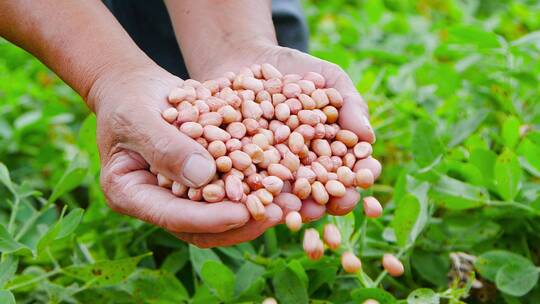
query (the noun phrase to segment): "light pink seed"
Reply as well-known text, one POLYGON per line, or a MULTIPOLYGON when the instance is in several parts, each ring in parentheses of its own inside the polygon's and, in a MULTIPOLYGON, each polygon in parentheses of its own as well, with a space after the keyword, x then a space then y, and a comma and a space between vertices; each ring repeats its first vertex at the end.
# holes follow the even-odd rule
POLYGON ((175 181, 175 183, 174 181, 171 188, 171 192, 175 195, 179 197, 183 197, 187 193, 188 187, 182 184, 175 181))
POLYGON ((275 106, 275 117, 279 120, 283 122, 287 120, 290 116, 290 109, 288 105, 284 103, 281 103, 275 106))
POLYGON ((323 139, 313 139, 311 143, 311 147, 312 151, 316 153, 319 156, 330 156, 332 155, 332 151, 328 141, 327 141, 323 139))
POLYGON ((323 231, 323 239, 329 248, 335 250, 340 246, 341 242, 341 234, 337 226, 333 224, 329 223, 324 226, 323 231))
MULTIPOLYGON (((353 253, 349 251, 342 253, 341 260, 341 264, 346 273, 358 273, 360 270, 362 265, 360 259, 353 253)), ((367 302, 363 302, 364 304, 367 302)))
POLYGON ((302 178, 307 179, 310 184, 314 182, 316 179, 316 175, 311 168, 310 168, 306 166, 300 166, 296 172, 296 177, 295 175, 296 180, 300 179, 302 178))
POLYGON ((295 83, 288 83, 284 85, 283 86, 282 93, 288 98, 292 98, 297 96, 298 94, 302 93, 302 91, 299 85, 295 83))
POLYGON ((295 182, 293 186, 292 193, 302 200, 308 198, 311 193, 311 186, 309 182, 306 178, 298 178, 295 182))
POLYGON ((316 107, 320 109, 323 108, 329 104, 329 100, 324 90, 320 89, 316 89, 316 90, 312 92, 311 96, 315 102, 316 103, 316 107))
POLYGON ((207 148, 208 152, 215 158, 218 158, 225 155, 227 151, 227 149, 225 143, 222 141, 213 141, 211 142, 210 142, 207 148))
POLYGON ((285 102, 287 98, 282 94, 280 93, 276 93, 278 94, 272 94, 272 103, 275 107, 276 106, 281 103, 285 102))
POLYGON ((206 125, 204 128, 203 134, 206 139, 211 142, 212 141, 216 141, 216 140, 225 142, 231 138, 230 134, 228 133, 224 130, 218 127, 211 125, 206 125))
POLYGON ((325 185, 325 187, 327 191, 331 196, 338 197, 343 197, 346 193, 346 189, 344 185, 338 181, 333 179, 330 179, 325 185))
POLYGON ((199 137, 202 136, 203 132, 203 128, 199 123, 193 122, 185 122, 180 126, 179 130, 183 133, 194 139, 199 137))
POLYGON ((209 125, 215 126, 217 127, 221 125, 223 120, 222 116, 219 113, 215 112, 209 112, 207 113, 201 114, 198 119, 198 121, 203 127, 209 125))
POLYGON ((223 200, 225 196, 225 190, 221 186, 214 184, 209 184, 204 187, 202 191, 202 195, 205 201, 212 203, 217 202, 219 202, 223 200))
POLYGON ((400 260, 394 256, 390 254, 384 254, 382 260, 382 264, 384 268, 388 273, 390 275, 394 277, 396 277, 401 276, 404 272, 404 267, 400 260))
POLYGON ((265 63, 261 65, 261 69, 262 75, 264 78, 265 79, 280 78, 283 76, 282 75, 275 67, 270 64, 266 63, 265 63))
POLYGON ((354 155, 359 159, 363 159, 371 155, 372 151, 372 147, 370 143, 366 142, 359 142, 354 146, 353 151, 354 155))
POLYGON ((364 213, 365 213, 367 217, 372 218, 377 218, 381 216, 383 210, 382 206, 379 201, 375 198, 371 196, 367 197, 366 196, 363 200, 364 213))
POLYGON ((337 141, 335 141, 330 144, 330 145, 332 152, 333 155, 341 157, 348 153, 347 148, 344 143, 337 141))
POLYGON ((272 78, 274 79, 271 79, 264 81, 264 88, 268 93, 272 94, 281 93, 283 83, 282 85, 282 83, 281 79, 277 78, 272 78))
POLYGON ((313 82, 316 88, 320 89, 325 87, 325 78, 320 74, 313 72, 309 72, 304 75, 303 79, 313 82))
POLYGON ((291 211, 286 215, 285 220, 286 225, 291 231, 295 232, 300 230, 302 225, 302 218, 299 212, 295 211, 291 211))
POLYGON ((270 176, 275 176, 283 180, 292 180, 293 176, 290 170, 286 167, 280 164, 270 164, 267 169, 268 172, 270 176))
POLYGON ((229 124, 226 129, 227 131, 231 136, 233 138, 239 139, 244 137, 246 133, 246 128, 243 123, 237 122, 233 122, 229 124))
POLYGON ((166 109, 162 112, 162 116, 167 122, 171 123, 175 121, 178 116, 178 110, 175 108, 171 107, 166 109))
POLYGON ((262 183, 265 188, 271 193, 275 196, 277 196, 282 191, 284 184, 283 180, 275 176, 268 176, 264 178, 263 177, 262 183))
POLYGON ((272 119, 274 116, 275 111, 274 107, 270 101, 266 100, 265 100, 260 103, 260 107, 262 111, 263 114, 261 115, 266 119, 272 119))
POLYGON ((231 170, 232 166, 232 160, 227 156, 221 156, 216 159, 216 167, 219 172, 224 173, 228 172, 231 170))
POLYGON ((289 106, 290 110, 290 113, 294 115, 296 115, 301 109, 302 111, 302 104, 298 99, 294 98, 290 98, 285 101, 285 103, 289 106))
POLYGON ((240 150, 242 149, 242 144, 239 139, 235 138, 229 139, 226 143, 227 150, 229 153, 233 151, 240 150))
POLYGON ((288 145, 291 152, 297 154, 303 149, 304 145, 304 138, 301 133, 296 132, 292 132, 289 137, 288 140, 288 145))
POLYGON ((170 93, 168 97, 168 100, 170 104, 176 105, 186 99, 187 93, 183 88, 174 88, 170 93))
POLYGON ((298 98, 302 105, 304 110, 312 110, 316 108, 316 104, 314 100, 308 95, 304 94, 300 94, 298 97, 298 98))
POLYGON ((226 194, 229 200, 234 201, 239 201, 242 197, 243 191, 242 182, 240 178, 238 176, 234 175, 228 175, 225 179, 225 188, 226 194))
POLYGON ((343 98, 339 92, 334 88, 326 88, 325 91, 327 95, 331 105, 337 108, 339 108, 343 105, 344 101, 343 98))
POLYGON ((304 79, 300 80, 297 83, 300 87, 303 94, 305 94, 309 95, 316 89, 315 85, 312 81, 304 79))
POLYGON ((320 118, 318 114, 311 110, 302 110, 298 112, 298 116, 300 123, 310 125, 310 126, 314 126, 320 122, 320 118))

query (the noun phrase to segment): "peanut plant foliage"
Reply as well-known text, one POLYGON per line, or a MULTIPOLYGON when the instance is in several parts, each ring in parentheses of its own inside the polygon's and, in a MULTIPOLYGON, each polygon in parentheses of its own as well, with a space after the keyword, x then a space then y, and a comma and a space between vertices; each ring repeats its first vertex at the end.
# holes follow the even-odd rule
POLYGON ((309 261, 302 252, 302 232, 292 233, 280 225, 254 241, 226 248, 202 249, 181 242, 160 229, 110 211, 99 187, 99 158, 95 143, 95 118, 73 92, 38 61, 5 41, 0 41, 0 303, 259 303, 266 297, 275 297, 279 303, 360 303, 370 298, 382 303, 540 303, 540 6, 535 1, 517 0, 489 1, 427 0, 304 1, 312 38, 310 52, 345 68, 370 106, 371 117, 377 136, 373 154, 383 165, 383 173, 375 185, 361 196, 377 196, 385 206, 382 218, 366 219, 360 203, 349 216, 327 217, 303 227, 321 230, 324 223, 332 222, 342 230, 343 243, 336 253, 327 249, 322 260, 309 261), (381 269, 382 254, 392 253, 405 264, 405 274, 394 279, 381 269), (350 249, 362 259, 362 271, 354 275, 345 273, 340 266, 340 253, 350 249))

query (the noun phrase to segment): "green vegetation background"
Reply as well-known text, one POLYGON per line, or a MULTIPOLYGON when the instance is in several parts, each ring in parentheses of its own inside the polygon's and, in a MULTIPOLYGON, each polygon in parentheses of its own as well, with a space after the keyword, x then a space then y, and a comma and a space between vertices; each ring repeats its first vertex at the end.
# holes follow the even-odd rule
POLYGON ((540 6, 537 1, 381 0, 359 1, 305 1, 312 36, 311 53, 343 66, 368 102, 378 137, 373 154, 384 163, 383 176, 368 193, 379 197, 386 207, 383 218, 371 221, 363 217, 361 204, 348 217, 324 219, 338 224, 344 230, 344 248, 353 249, 363 258, 362 275, 346 275, 339 267, 339 253, 328 252, 320 262, 307 261, 301 250, 301 236, 278 226, 255 241, 233 247, 205 251, 185 244, 159 229, 114 213, 107 206, 98 184, 99 163, 95 144, 95 118, 89 114, 79 97, 33 57, 4 41, 0 41, 0 162, 0 303, 59 303, 215 303, 260 302, 265 296, 273 296, 283 303, 359 303, 370 297, 384 303, 487 303, 540 303, 540 112, 540 6), (400 255, 407 272, 402 278, 390 278, 381 271, 380 258, 385 251, 400 255))

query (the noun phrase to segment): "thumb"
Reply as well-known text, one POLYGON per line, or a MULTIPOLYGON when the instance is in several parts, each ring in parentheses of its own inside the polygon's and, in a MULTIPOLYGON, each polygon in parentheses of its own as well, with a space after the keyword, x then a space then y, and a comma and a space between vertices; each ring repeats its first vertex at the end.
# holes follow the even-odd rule
POLYGON ((214 177, 216 170, 216 166, 213 158, 206 149, 194 140, 181 132, 175 127, 164 121, 159 113, 157 117, 154 116, 146 120, 145 125, 138 128, 135 133, 136 139, 130 145, 135 150, 141 154, 154 170, 173 180, 181 183, 189 187, 199 188, 209 182, 214 177))

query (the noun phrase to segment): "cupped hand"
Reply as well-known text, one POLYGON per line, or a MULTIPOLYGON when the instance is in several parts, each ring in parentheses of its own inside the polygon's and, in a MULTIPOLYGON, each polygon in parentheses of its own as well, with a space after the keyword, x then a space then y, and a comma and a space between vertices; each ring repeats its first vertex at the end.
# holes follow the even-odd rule
MULTIPOLYGON (((342 68, 335 64, 293 49, 263 43, 244 47, 214 60, 221 60, 218 62, 207 62, 202 70, 190 71, 193 77, 199 80, 205 80, 219 77, 229 70, 237 72, 244 67, 248 67, 253 64, 270 63, 284 74, 298 74, 302 75, 309 72, 316 72, 325 77, 327 87, 332 87, 338 90, 344 98, 344 103, 339 113, 339 122, 340 127, 354 132, 363 141, 375 143, 375 135, 370 123, 367 105, 355 87, 351 79, 342 68)), ((334 215, 345 215, 354 208, 360 197, 359 193, 351 187, 343 198, 332 198, 327 205, 320 205, 309 199, 302 202, 291 195, 286 195, 287 199, 276 199, 276 203, 282 208, 285 214, 290 211, 300 211, 303 220, 307 222, 319 219, 326 213, 334 215)), ((375 177, 379 176, 381 168, 379 162, 374 159, 366 159, 365 165, 372 170, 375 177)))
POLYGON ((99 79, 91 89, 87 102, 93 107, 97 117, 97 137, 101 161, 101 185, 110 207, 117 212, 134 217, 163 228, 185 240, 200 246, 209 247, 243 241, 257 237, 270 227, 282 221, 282 210, 274 204, 267 206, 267 219, 261 223, 250 220, 250 215, 244 204, 230 202, 208 203, 191 201, 174 196, 170 190, 158 186, 156 176, 149 171, 149 167, 171 179, 191 187, 198 187, 207 183, 215 174, 215 162, 206 150, 196 142, 165 121, 161 116, 161 112, 168 107, 167 98, 169 92, 182 83, 180 79, 155 66, 124 71, 120 69, 99 79), (201 242, 197 236, 212 234, 201 242))

